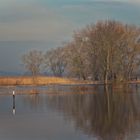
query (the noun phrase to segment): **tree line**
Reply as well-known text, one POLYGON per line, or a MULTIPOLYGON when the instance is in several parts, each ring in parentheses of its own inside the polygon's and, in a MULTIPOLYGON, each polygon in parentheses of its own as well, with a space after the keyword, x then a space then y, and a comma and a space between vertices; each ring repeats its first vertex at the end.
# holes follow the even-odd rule
POLYGON ((136 26, 124 24, 120 22, 114 21, 100 21, 95 24, 89 25, 82 29, 78 31, 74 32, 73 39, 69 42, 65 43, 62 47, 55 48, 48 51, 44 53, 40 51, 35 50, 31 50, 31 51, 23 55, 23 59, 22 60, 27 70, 29 70, 33 76, 38 75, 42 69, 50 73, 54 76, 64 76, 77 78, 85 80, 87 79, 104 81, 106 83, 110 80, 112 81, 116 80, 120 81, 129 80, 134 76, 136 76, 139 74, 140 62, 140 28, 136 26))

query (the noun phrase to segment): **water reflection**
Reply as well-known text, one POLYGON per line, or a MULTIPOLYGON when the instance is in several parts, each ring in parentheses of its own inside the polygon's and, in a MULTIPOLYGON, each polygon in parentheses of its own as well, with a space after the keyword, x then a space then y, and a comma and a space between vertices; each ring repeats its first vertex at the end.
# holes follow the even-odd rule
MULTIPOLYGON (((11 98, 11 91, 10 96, 1 94, 0 99, 0 124, 1 122, 0 131, 0 140, 2 134, 1 130, 5 130, 6 134, 8 133, 9 135, 4 135, 10 137, 11 140, 10 133, 17 135, 16 132, 19 131, 21 136, 26 135, 27 137, 31 136, 30 140, 32 140, 34 135, 36 134, 36 136, 44 135, 44 139, 50 139, 46 136, 54 137, 55 135, 60 136, 60 128, 55 126, 61 125, 61 139, 65 140, 63 132, 67 129, 67 133, 66 137, 72 135, 74 140, 79 140, 84 139, 83 134, 91 136, 91 138, 107 140, 124 140, 135 139, 140 136, 140 111, 139 107, 140 93, 140 87, 135 85, 127 86, 121 85, 119 86, 106 87, 102 86, 71 86, 55 88, 54 92, 51 88, 51 92, 47 93, 46 87, 43 87, 43 93, 39 91, 42 89, 40 87, 38 90, 40 94, 31 94, 30 92, 26 92, 31 90, 26 88, 25 94, 18 94, 17 91, 25 89, 16 89, 16 98, 14 94, 11 98), (7 112, 11 114, 11 108, 13 108, 13 115, 17 115, 13 118, 7 112), (77 134, 80 130, 80 136, 77 138, 75 138, 77 134), (12 124, 7 123, 10 119, 12 124), (53 135, 50 135, 50 130, 52 130, 51 133, 53 135), (13 128, 13 120, 15 125, 13 128), (20 123, 20 129, 18 128, 20 123), (37 131, 41 129, 43 131, 37 131), (27 131, 25 134, 25 129, 27 131), (66 128, 66 124, 68 124, 66 128), (73 132, 72 134, 69 132, 73 132), (30 126, 30 128, 27 127, 30 126)), ((53 139, 59 139, 57 137, 53 139)), ((86 137, 86 139, 90 139, 86 137)))
POLYGON ((16 112, 16 110, 15 99, 15 95, 13 95, 13 112, 12 110, 13 114, 14 116, 16 112))
POLYGON ((28 105, 30 107, 36 109, 41 105, 43 104, 42 98, 38 95, 40 94, 33 94, 29 96, 25 96, 24 99, 24 103, 28 105))
POLYGON ((85 133, 91 136, 95 136, 99 139, 108 140, 115 140, 128 139, 128 136, 132 135, 135 130, 137 123, 140 123, 140 115, 139 104, 140 106, 139 99, 140 99, 139 94, 132 93, 132 88, 127 87, 127 89, 125 88, 121 88, 121 89, 109 87, 105 87, 104 90, 98 91, 97 92, 99 93, 95 94, 76 94, 72 95, 54 96, 48 99, 48 106, 53 109, 63 113, 66 119, 70 121, 70 120, 74 121, 75 126, 78 130, 82 130, 85 133))

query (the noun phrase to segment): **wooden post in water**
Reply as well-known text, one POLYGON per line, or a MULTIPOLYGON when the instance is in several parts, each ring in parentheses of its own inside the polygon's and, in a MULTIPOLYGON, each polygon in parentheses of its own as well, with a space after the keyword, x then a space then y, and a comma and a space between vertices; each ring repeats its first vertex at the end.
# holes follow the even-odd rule
POLYGON ((16 112, 15 105, 15 91, 13 89, 13 114, 14 116, 16 112))

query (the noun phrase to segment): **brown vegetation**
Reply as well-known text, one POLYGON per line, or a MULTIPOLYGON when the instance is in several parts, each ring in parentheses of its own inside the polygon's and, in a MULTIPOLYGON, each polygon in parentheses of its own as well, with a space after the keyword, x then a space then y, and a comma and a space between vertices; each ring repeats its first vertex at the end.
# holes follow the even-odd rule
MULTIPOLYGON (((38 86, 45 85, 70 85, 87 84, 93 84, 100 85, 105 83, 103 81, 99 81, 85 80, 80 80, 72 78, 67 78, 55 77, 39 76, 37 78, 36 77, 37 81, 35 85, 32 77, 33 76, 10 76, 12 77, 8 76, 6 77, 1 76, 0 79, 0 86, 10 86, 23 85, 27 86, 34 85, 38 86)), ((140 80, 132 80, 134 81, 122 82, 120 83, 126 84, 124 83, 135 84, 133 83, 137 84, 140 84, 140 80)), ((110 84, 111 84, 111 82, 107 82, 110 84)), ((115 82, 114 84, 116 85, 115 82)))
MULTIPOLYGON (((55 84, 59 85, 59 84, 63 85, 70 84, 90 84, 94 83, 90 81, 86 81, 73 79, 64 78, 54 77, 39 76, 37 77, 37 81, 36 85, 46 85, 55 84)), ((0 84, 1 86, 5 86, 9 85, 7 86, 22 85, 34 85, 34 81, 33 81, 31 76, 19 76, 15 77, 0 77, 0 84)))

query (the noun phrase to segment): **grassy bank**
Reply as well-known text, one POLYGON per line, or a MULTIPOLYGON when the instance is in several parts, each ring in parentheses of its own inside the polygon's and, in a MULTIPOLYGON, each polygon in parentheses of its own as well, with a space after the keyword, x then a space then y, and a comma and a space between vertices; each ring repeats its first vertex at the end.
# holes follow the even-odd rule
MULTIPOLYGON (((82 80, 78 80, 70 78, 65 78, 55 77, 39 76, 38 76, 36 80, 36 85, 63 85, 71 85, 75 84, 73 85, 80 84, 103 84, 103 82, 99 81, 82 80)), ((1 76, 0 79, 0 86, 8 86, 23 85, 34 85, 33 78, 30 76, 1 76)), ((121 84, 127 83, 132 84, 140 84, 140 80, 132 80, 134 81, 130 81, 122 83, 121 84)))
MULTIPOLYGON (((78 80, 66 78, 53 77, 39 76, 38 75, 36 82, 37 85, 43 85, 58 84, 64 85, 71 84, 93 84, 93 82, 89 81, 78 80)), ((0 85, 2 86, 6 86, 21 85, 33 85, 33 78, 29 76, 19 76, 15 77, 11 76, 13 77, 0 77, 0 85)))

